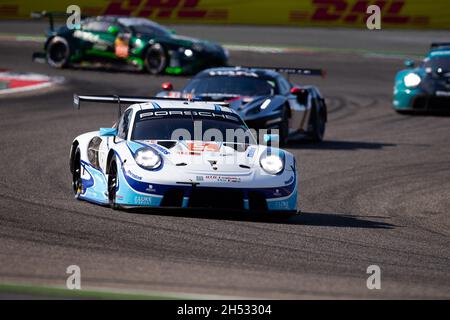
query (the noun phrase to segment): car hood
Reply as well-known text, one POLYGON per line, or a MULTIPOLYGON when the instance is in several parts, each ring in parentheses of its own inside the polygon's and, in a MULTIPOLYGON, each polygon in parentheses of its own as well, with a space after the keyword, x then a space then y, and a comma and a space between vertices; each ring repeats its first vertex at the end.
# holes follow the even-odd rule
POLYGON ((220 142, 207 142, 195 140, 178 141, 166 140, 139 140, 141 141, 130 142, 130 148, 136 150, 143 147, 148 147, 159 153, 162 158, 164 163, 169 163, 174 166, 182 168, 188 172, 220 174, 218 173, 248 174, 257 167, 256 156, 264 146, 244 144, 232 144, 220 142))

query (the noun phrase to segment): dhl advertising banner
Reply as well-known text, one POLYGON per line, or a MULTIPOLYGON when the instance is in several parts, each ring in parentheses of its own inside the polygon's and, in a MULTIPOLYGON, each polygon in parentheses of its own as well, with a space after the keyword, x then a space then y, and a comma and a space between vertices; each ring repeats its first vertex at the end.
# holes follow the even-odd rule
POLYGON ((369 5, 378 5, 381 10, 382 28, 429 28, 450 29, 450 0, 277 0, 126 0, 122 1, 112 0, 0 0, 0 18, 4 19, 27 18, 32 11, 65 11, 69 5, 78 5, 84 15, 99 15, 104 14, 136 16, 149 18, 162 23, 233 24, 264 25, 321 26, 334 27, 348 27, 365 28, 365 22, 368 16, 366 10, 369 5))

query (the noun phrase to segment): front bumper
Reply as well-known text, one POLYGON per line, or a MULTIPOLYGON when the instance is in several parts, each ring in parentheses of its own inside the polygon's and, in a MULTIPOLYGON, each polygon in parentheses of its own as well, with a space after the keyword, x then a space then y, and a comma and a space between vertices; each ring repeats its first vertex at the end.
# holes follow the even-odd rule
POLYGON ((195 183, 158 185, 136 180, 121 170, 119 178, 119 188, 117 191, 117 204, 124 207, 157 207, 180 208, 192 208, 219 209, 262 212, 275 211, 284 211, 288 212, 297 210, 297 182, 295 174, 286 185, 277 187, 265 188, 258 188, 235 186, 237 187, 229 187, 230 183, 224 182, 216 186, 203 186, 195 183))
POLYGON ((393 100, 393 108, 398 111, 450 111, 450 91, 440 90, 433 91, 432 93, 426 91, 420 88, 416 88, 414 89, 409 89, 395 90, 393 100))

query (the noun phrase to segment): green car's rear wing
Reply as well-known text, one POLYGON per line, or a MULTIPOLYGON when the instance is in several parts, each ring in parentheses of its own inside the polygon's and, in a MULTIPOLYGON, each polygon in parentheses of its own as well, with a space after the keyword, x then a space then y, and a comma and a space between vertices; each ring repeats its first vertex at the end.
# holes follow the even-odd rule
MULTIPOLYGON (((30 14, 31 18, 35 19, 39 19, 48 18, 50 31, 54 32, 55 23, 55 19, 60 19, 69 17, 71 14, 64 12, 49 12, 44 11, 40 12, 33 12, 30 14)), ((87 16, 81 15, 81 18, 85 18, 87 16)))

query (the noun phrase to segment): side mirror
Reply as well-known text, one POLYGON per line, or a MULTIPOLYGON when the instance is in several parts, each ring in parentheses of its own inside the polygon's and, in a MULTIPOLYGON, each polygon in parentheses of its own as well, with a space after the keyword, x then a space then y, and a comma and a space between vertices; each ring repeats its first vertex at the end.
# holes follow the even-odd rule
POLYGON ((109 33, 115 36, 116 35, 118 34, 120 30, 118 26, 117 26, 112 25, 108 27, 108 33, 109 33))
POLYGON ((415 62, 412 60, 405 60, 404 63, 405 66, 409 68, 413 68, 415 66, 415 62))
POLYGON ((292 94, 297 96, 297 101, 301 104, 306 105, 308 102, 308 94, 309 96, 308 90, 297 87, 293 87, 290 91, 291 93, 292 94))
POLYGON ((109 137, 109 136, 113 137, 117 135, 118 132, 116 128, 100 128, 99 132, 100 136, 105 137, 109 137))
POLYGON ((264 134, 263 138, 265 143, 272 142, 279 142, 279 135, 277 134, 264 134))
POLYGON ((298 95, 304 92, 304 90, 298 87, 292 87, 290 91, 291 94, 298 95))
POLYGON ((162 89, 165 91, 171 91, 173 90, 173 86, 172 83, 168 82, 164 82, 163 84, 162 82, 162 89))

